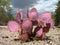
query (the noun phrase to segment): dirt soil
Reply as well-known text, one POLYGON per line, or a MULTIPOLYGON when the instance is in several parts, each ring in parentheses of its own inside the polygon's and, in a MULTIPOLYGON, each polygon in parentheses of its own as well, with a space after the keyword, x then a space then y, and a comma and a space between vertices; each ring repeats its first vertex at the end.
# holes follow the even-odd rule
POLYGON ((50 29, 49 33, 47 33, 47 35, 48 39, 44 40, 40 41, 42 40, 35 41, 37 40, 26 42, 21 42, 21 40, 18 40, 18 32, 10 32, 8 28, 6 27, 8 26, 0 26, 0 45, 60 45, 60 28, 56 28, 55 26, 55 29, 50 29))

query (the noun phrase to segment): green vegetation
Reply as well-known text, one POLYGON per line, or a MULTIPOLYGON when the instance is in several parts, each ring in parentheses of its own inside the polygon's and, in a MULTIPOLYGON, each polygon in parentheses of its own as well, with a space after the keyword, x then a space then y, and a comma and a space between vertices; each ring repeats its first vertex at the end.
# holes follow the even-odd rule
POLYGON ((59 26, 60 24, 60 0, 57 5, 58 6, 55 12, 56 13, 55 16, 55 22, 56 26, 59 26))
POLYGON ((12 0, 0 0, 0 25, 6 25, 9 20, 13 20, 14 18, 11 13, 12 7, 10 7, 10 1, 12 0))

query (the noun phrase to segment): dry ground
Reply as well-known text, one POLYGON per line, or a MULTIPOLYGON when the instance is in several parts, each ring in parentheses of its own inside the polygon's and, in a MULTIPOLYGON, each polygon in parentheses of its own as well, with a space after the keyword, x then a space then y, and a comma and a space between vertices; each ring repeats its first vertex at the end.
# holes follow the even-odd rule
POLYGON ((28 42, 22 42, 22 44, 20 40, 15 40, 13 39, 18 39, 18 32, 10 32, 7 27, 8 26, 0 26, 0 45, 60 45, 60 28, 56 28, 55 26, 55 29, 50 29, 50 31, 47 35, 49 39, 47 40, 43 40, 41 41, 42 40, 36 41, 36 40, 28 42))

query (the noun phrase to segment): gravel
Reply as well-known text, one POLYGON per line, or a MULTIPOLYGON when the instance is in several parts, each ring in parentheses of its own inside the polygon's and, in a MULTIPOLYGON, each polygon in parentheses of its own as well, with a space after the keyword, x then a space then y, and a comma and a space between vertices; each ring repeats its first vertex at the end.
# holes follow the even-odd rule
POLYGON ((7 27, 8 26, 0 26, 0 45, 60 45, 60 28, 56 28, 55 26, 55 29, 50 29, 49 33, 47 33, 48 40, 47 38, 47 40, 43 40, 41 41, 42 40, 35 41, 37 40, 27 42, 23 42, 20 40, 18 40, 18 33, 19 32, 10 32, 7 27), (16 39, 17 39, 17 40, 13 40, 16 39))

